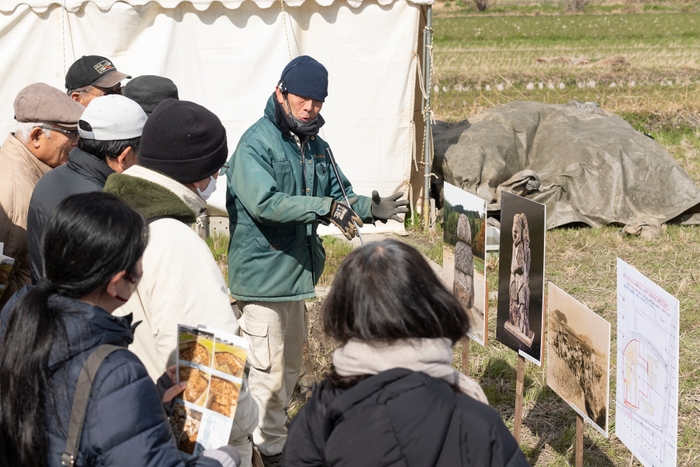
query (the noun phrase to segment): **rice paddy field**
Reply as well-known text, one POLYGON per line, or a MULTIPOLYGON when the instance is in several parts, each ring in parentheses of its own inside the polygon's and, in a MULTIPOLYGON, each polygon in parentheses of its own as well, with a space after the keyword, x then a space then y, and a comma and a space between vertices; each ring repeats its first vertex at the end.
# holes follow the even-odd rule
MULTIPOLYGON (((466 119, 489 107, 516 100, 550 103, 596 102, 605 110, 619 114, 640 131, 655 137, 696 181, 700 182, 700 6, 691 2, 659 3, 650 2, 590 3, 580 12, 567 11, 566 4, 510 1, 495 3, 481 13, 471 4, 447 2, 436 4, 433 16, 434 43, 433 106, 435 119, 454 122, 466 119)), ((621 466, 641 465, 615 435, 616 353, 616 257, 624 259, 681 301, 678 466, 700 466, 700 263, 700 227, 668 225, 658 240, 649 241, 622 235, 619 227, 592 228, 563 228, 547 231, 546 278, 608 320, 612 326, 610 420, 608 439, 587 426, 584 444, 584 466, 621 466)), ((533 466, 563 466, 574 465, 575 414, 546 384, 545 369, 527 363, 521 447, 533 466)), ((469 374, 481 382, 491 402, 512 428, 515 394, 516 354, 495 341, 495 301, 491 300, 491 333, 488 347, 470 344, 469 374)), ((497 257, 486 262, 490 291, 497 290, 497 257)))

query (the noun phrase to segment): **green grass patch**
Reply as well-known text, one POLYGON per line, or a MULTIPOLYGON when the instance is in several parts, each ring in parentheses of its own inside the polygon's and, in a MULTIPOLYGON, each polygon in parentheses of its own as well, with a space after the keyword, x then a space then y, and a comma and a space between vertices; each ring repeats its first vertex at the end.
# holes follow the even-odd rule
POLYGON ((559 46, 568 42, 587 43, 606 41, 640 41, 700 38, 700 12, 679 14, 675 13, 612 15, 591 14, 546 16, 498 16, 438 17, 433 21, 435 45, 442 46, 453 45, 466 45, 476 42, 506 43, 517 46, 519 41, 534 42, 544 45, 555 44, 559 46))
POLYGON ((324 270, 318 282, 318 286, 323 287, 329 287, 343 260, 352 250, 353 248, 351 243, 331 236, 322 237, 324 248, 326 252, 326 260, 324 270))
POLYGON ((228 256, 229 236, 218 232, 216 232, 205 240, 214 258, 222 272, 222 273, 227 284, 228 284, 228 262, 227 260, 228 256))

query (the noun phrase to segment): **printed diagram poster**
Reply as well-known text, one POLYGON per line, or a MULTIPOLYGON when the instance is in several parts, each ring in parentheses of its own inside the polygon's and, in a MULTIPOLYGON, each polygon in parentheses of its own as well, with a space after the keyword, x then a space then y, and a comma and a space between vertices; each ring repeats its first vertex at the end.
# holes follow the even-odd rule
POLYGON ((617 339, 617 381, 615 433, 644 466, 677 466, 678 395, 679 341, 679 301, 619 258, 617 262, 617 301, 618 310, 617 339))
POLYGON ((454 294, 464 307, 468 314, 470 323, 470 329, 467 336, 485 346, 488 338, 487 289, 485 272, 486 246, 486 201, 455 186, 444 183, 444 227, 443 277, 452 289, 454 294))
POLYGON ((547 366, 547 384, 580 415, 602 434, 608 437, 610 346, 610 323, 550 282, 548 286, 547 366))
POLYGON ((544 282, 545 226, 545 205, 506 192, 502 192, 501 213, 501 227, 499 265, 499 284, 497 326, 496 335, 497 340, 517 352, 525 358, 540 366, 543 352, 542 339, 544 331, 543 308, 544 282))
POLYGON ((239 396, 248 347, 247 341, 243 338, 203 327, 197 328, 179 325, 178 354, 177 359, 178 381, 187 381, 188 385, 179 398, 175 399, 175 404, 171 418, 171 424, 177 445, 185 458, 198 455, 206 449, 219 447, 228 443, 239 396))

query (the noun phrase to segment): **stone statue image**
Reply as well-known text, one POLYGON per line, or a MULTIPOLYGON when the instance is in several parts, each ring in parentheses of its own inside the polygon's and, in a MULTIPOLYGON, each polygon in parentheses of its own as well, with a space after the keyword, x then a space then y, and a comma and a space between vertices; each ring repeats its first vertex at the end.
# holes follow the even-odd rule
POLYGON ((474 261, 472 249, 471 229, 468 217, 464 214, 460 214, 457 227, 457 240, 454 251, 454 272, 453 293, 456 297, 467 309, 471 309, 474 305, 474 261))
POLYGON ((529 349, 532 345, 535 333, 530 328, 529 315, 530 293, 530 271, 531 261, 530 238, 527 217, 522 212, 514 215, 512 231, 513 247, 511 261, 509 288, 509 318, 504 327, 509 334, 529 349))

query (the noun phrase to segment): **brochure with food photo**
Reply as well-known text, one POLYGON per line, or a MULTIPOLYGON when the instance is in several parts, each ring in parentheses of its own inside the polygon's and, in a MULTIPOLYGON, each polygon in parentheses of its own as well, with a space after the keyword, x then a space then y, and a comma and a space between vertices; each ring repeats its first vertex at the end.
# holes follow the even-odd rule
POLYGON ((9 284, 10 278, 15 261, 15 259, 10 257, 3 254, 4 244, 0 241, 0 296, 1 298, 9 284))
POLYGON ((219 447, 228 443, 239 396, 248 348, 248 342, 243 338, 201 326, 197 328, 178 324, 177 381, 188 381, 187 387, 176 401, 170 420, 176 443, 185 459, 197 456, 206 449, 219 447))

